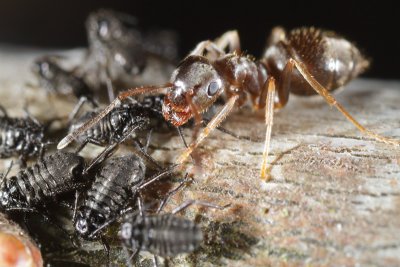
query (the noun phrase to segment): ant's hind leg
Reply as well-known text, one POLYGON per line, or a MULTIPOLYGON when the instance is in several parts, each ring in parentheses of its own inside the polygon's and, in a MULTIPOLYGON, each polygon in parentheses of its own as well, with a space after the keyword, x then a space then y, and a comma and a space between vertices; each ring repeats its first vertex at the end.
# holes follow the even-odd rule
POLYGON ((321 95, 329 105, 334 106, 356 127, 357 127, 359 131, 365 134, 378 141, 393 145, 400 146, 400 140, 390 138, 379 135, 367 129, 363 126, 351 116, 343 106, 339 104, 333 96, 316 80, 314 78, 305 65, 301 62, 291 58, 289 59, 289 63, 293 64, 298 70, 303 77, 317 93, 321 95))

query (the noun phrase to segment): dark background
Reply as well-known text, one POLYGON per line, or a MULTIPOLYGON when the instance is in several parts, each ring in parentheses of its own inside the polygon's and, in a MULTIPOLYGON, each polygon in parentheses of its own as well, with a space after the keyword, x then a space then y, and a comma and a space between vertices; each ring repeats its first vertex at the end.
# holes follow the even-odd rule
POLYGON ((267 1, 263 0, 253 1, 195 1, 191 0, 183 1, 111 1, 93 0, 71 1, 41 0, 31 1, 13 0, 0 4, 0 43, 42 47, 60 47, 67 48, 86 45, 84 21, 89 12, 99 7, 108 7, 135 15, 139 20, 140 25, 145 28, 175 29, 180 35, 181 41, 180 51, 183 57, 198 42, 204 39, 214 38, 229 29, 238 29, 242 43, 242 49, 256 56, 261 55, 267 37, 272 27, 277 25, 281 25, 289 29, 300 26, 315 26, 334 30, 355 42, 368 57, 372 59, 372 68, 363 76, 380 78, 399 79, 400 41, 399 19, 400 15, 394 3, 387 3, 383 1, 378 1, 374 3, 343 1, 322 1, 302 3, 298 1, 267 1))

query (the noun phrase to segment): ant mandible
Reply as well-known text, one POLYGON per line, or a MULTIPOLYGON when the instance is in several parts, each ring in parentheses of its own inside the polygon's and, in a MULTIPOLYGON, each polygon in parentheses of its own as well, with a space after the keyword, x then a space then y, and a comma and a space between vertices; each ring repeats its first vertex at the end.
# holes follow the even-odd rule
POLYGON ((332 32, 317 29, 312 27, 295 29, 288 34, 281 28, 277 27, 272 32, 268 45, 262 58, 256 61, 240 52, 239 36, 236 31, 229 31, 214 41, 202 41, 195 48, 180 64, 172 75, 171 82, 161 86, 155 86, 135 88, 122 92, 118 96, 103 112, 63 139, 58 145, 59 150, 66 146, 86 129, 92 126, 108 113, 123 100, 129 97, 141 94, 158 92, 167 89, 163 104, 163 117, 176 126, 184 125, 192 116, 199 125, 201 119, 200 114, 209 108, 224 92, 227 98, 225 105, 211 120, 207 125, 195 138, 191 145, 178 157, 178 163, 183 163, 193 151, 227 116, 236 104, 240 106, 244 104, 249 96, 254 107, 258 109, 265 108, 266 134, 261 172, 261 178, 267 179, 267 159, 269 152, 274 109, 282 108, 287 104, 290 92, 299 95, 307 96, 319 93, 328 104, 335 107, 355 126, 363 133, 376 140, 394 145, 400 145, 400 141, 379 135, 365 128, 350 115, 336 100, 330 92, 342 86, 360 74, 368 67, 369 63, 352 43, 332 32))

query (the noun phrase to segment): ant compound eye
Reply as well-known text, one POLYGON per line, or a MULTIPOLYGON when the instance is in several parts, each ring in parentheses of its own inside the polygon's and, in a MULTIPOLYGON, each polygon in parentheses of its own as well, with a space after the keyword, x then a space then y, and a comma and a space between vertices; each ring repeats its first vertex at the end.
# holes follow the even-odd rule
POLYGON ((212 82, 208 85, 208 89, 207 92, 208 96, 213 96, 217 93, 220 88, 220 84, 218 82, 214 81, 212 82))

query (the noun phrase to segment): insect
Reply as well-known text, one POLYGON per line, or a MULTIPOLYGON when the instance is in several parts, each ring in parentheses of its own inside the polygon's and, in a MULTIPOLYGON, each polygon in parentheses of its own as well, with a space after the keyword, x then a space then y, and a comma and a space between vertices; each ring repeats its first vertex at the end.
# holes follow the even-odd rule
POLYGON ((335 99, 330 92, 342 86, 363 72, 369 63, 352 43, 334 33, 313 28, 301 28, 293 30, 287 34, 282 28, 276 28, 273 32, 269 44, 262 58, 258 61, 240 52, 240 44, 238 35, 236 31, 227 32, 215 41, 202 41, 195 48, 181 63, 172 75, 170 83, 160 86, 149 86, 130 89, 120 93, 116 99, 98 115, 67 136, 58 144, 58 148, 63 148, 85 130, 92 126, 126 98, 146 93, 154 93, 163 90, 167 90, 163 105, 163 114, 165 119, 177 126, 184 125, 192 116, 199 122, 201 113, 211 106, 223 94, 227 99, 226 104, 212 119, 185 151, 178 158, 177 163, 183 163, 193 151, 230 113, 235 105, 242 106, 249 97, 252 104, 257 109, 265 108, 266 134, 261 171, 261 178, 267 179, 267 159, 269 152, 274 109, 282 108, 287 104, 290 92, 306 96, 319 93, 327 103, 335 107, 354 125, 363 133, 376 140, 394 145, 400 145, 399 141, 379 135, 365 128, 352 117, 335 99))
POLYGON ((151 76, 151 79, 157 79, 163 82, 167 80, 173 69, 171 62, 175 60, 177 53, 176 35, 172 32, 168 31, 152 32, 147 35, 138 30, 136 18, 126 14, 110 10, 103 9, 90 13, 87 19, 86 25, 89 47, 89 52, 86 62, 81 71, 94 86, 107 85, 109 92, 112 87, 111 81, 126 84, 140 84, 146 81, 146 75, 142 76, 146 71, 150 71, 147 76, 151 76))
POLYGON ((140 201, 138 201, 139 213, 131 213, 126 216, 120 230, 119 235, 127 252, 128 248, 134 251, 133 255, 129 257, 128 264, 130 266, 130 259, 134 258, 141 251, 148 251, 154 255, 154 265, 158 266, 156 256, 167 257, 175 256, 182 253, 188 253, 193 251, 199 247, 203 239, 203 234, 199 226, 194 222, 184 218, 175 215, 194 204, 218 209, 224 209, 231 205, 220 206, 201 201, 191 200, 187 201, 180 206, 174 209, 171 213, 159 214, 164 206, 166 200, 182 186, 182 184, 177 188, 169 193, 165 200, 161 203, 155 215, 146 215, 140 201))
POLYGON ((142 160, 138 157, 134 155, 126 155, 124 156, 109 158, 97 174, 91 188, 86 192, 86 196, 81 205, 75 208, 76 211, 75 228, 81 237, 91 240, 99 238, 99 232, 129 209, 131 201, 141 190, 156 181, 172 173, 175 167, 173 166, 152 177, 148 181, 144 179, 146 169, 142 160))
POLYGON ((0 112, 3 114, 0 117, 0 158, 6 158, 14 156, 19 156, 22 165, 25 166, 26 158, 37 156, 41 154, 46 143, 44 141, 44 135, 45 127, 27 112, 26 113, 26 118, 13 118, 8 115, 4 107, 0 106, 0 112))
POLYGON ((5 211, 11 211, 34 212, 41 208, 44 208, 48 202, 53 201, 62 194, 76 190, 87 184, 82 180, 82 176, 85 166, 84 159, 75 153, 59 151, 55 153, 38 160, 33 166, 21 170, 14 176, 7 178, 7 173, 2 179, 0 185, 0 210, 5 211))
POLYGON ((94 94, 84 80, 72 71, 68 71, 64 69, 59 65, 54 57, 49 56, 45 56, 35 60, 32 69, 33 73, 35 74, 39 81, 40 86, 47 90, 50 93, 54 93, 62 95, 74 95, 79 101, 74 108, 70 115, 70 119, 74 118, 84 103, 89 102, 94 108, 98 107, 98 103, 94 99, 94 94))

